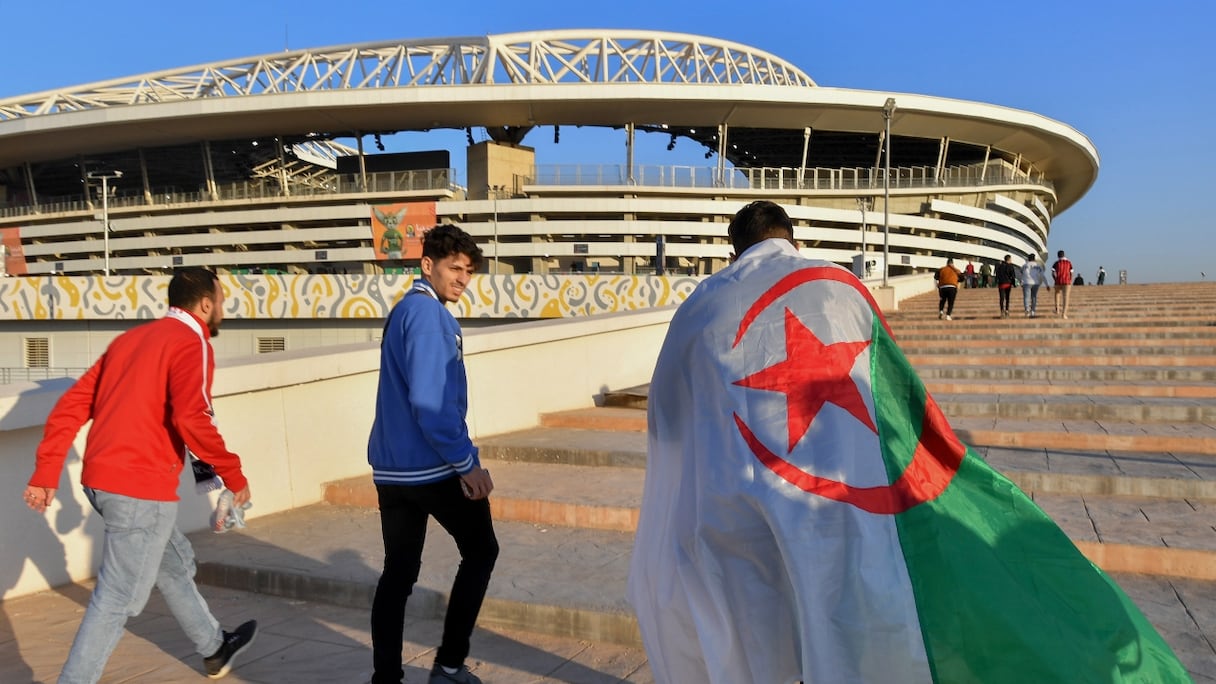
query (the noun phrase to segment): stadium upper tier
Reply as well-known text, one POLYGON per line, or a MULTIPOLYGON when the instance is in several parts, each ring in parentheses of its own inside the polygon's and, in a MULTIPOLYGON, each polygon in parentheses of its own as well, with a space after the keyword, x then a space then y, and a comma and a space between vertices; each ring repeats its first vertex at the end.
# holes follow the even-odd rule
POLYGON ((918 95, 820 87, 800 69, 764 51, 717 39, 661 32, 571 30, 365 44, 293 51, 172 70, 0 100, 0 217, 10 273, 161 272, 182 264, 233 270, 376 272, 413 267, 418 229, 438 221, 458 222, 479 239, 495 272, 605 271, 650 272, 658 266, 701 275, 718 269, 729 256, 724 224, 741 204, 761 197, 780 202, 790 211, 804 253, 850 264, 864 240, 868 253, 881 248, 884 212, 888 221, 892 274, 939 266, 944 255, 985 261, 1044 250, 1052 217, 1078 201, 1096 179, 1099 156, 1082 133, 1037 114, 992 105, 918 95), (537 127, 617 128, 625 142, 616 159, 590 159, 579 165, 546 164, 525 137, 537 127), (459 178, 447 150, 368 155, 365 144, 397 133, 462 128, 467 134, 463 178, 459 178), (705 149, 705 166, 639 164, 633 153, 638 132, 692 141, 705 149))

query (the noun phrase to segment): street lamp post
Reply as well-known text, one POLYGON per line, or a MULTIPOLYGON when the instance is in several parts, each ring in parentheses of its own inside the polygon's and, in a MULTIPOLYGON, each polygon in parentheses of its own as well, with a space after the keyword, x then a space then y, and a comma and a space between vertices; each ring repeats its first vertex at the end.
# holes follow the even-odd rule
POLYGON ((109 239, 110 229, 108 217, 108 199, 109 193, 108 182, 112 179, 119 179, 123 175, 121 171, 116 171, 88 172, 86 178, 95 180, 100 179, 102 183, 102 212, 103 234, 104 264, 104 276, 110 276, 110 256, 109 239))
POLYGON ((861 254, 861 273, 858 277, 864 280, 868 275, 867 269, 866 252, 866 211, 872 207, 872 198, 868 197, 858 197, 856 200, 861 213, 861 240, 860 244, 861 254))
POLYGON ((884 257, 883 272, 883 286, 888 287, 889 269, 889 233, 890 169, 890 149, 891 145, 890 134, 891 119, 896 108, 895 98, 887 98, 883 107, 883 116, 885 123, 884 143, 885 147, 884 182, 884 240, 883 253, 884 257))
POLYGON ((498 195, 502 187, 501 185, 487 187, 488 193, 492 193, 493 205, 493 239, 494 251, 492 259, 493 266, 492 271, 493 274, 498 274, 499 270, 499 259, 498 254, 499 250, 498 233, 498 207, 497 209, 498 195))

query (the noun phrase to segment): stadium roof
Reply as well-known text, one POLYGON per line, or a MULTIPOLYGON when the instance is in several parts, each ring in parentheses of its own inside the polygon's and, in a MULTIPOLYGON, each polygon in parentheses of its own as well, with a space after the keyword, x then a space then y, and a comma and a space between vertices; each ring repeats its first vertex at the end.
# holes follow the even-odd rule
POLYGON ((922 163, 899 155, 936 154, 936 145, 900 145, 900 141, 948 139, 971 157, 984 148, 1034 166, 1054 182, 1060 212, 1079 199, 1097 178, 1098 154, 1088 139, 1073 128, 1038 114, 987 104, 919 95, 820 87, 800 69, 771 54, 729 41, 665 32, 617 30, 560 30, 490 36, 394 41, 285 52, 164 71, 0 100, 0 168, 143 148, 166 147, 204 141, 278 137, 333 139, 361 134, 446 128, 517 128, 557 125, 664 127, 708 145, 720 124, 728 126, 728 139, 740 149, 726 156, 736 166, 799 166, 802 162, 802 131, 810 127, 816 136, 810 166, 872 166, 886 100, 893 97, 898 105, 891 122, 893 164, 922 163))

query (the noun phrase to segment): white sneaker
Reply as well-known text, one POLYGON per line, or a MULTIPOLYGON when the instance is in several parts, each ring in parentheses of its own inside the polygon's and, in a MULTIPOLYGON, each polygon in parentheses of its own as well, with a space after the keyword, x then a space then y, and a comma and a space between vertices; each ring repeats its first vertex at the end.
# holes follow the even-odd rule
POLYGON ((945 320, 949 321, 953 319, 952 318, 949 314, 945 315, 945 320))

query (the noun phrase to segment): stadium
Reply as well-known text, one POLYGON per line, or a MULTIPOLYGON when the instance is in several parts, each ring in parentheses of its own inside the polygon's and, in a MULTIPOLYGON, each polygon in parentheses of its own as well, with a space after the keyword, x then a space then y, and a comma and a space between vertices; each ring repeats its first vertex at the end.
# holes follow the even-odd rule
POLYGON ((944 257, 991 261, 1045 251, 1052 218, 1079 200, 1097 178, 1098 156, 1090 142, 1073 128, 1036 114, 985 104, 918 95, 820 87, 800 68, 759 49, 717 39, 661 32, 569 30, 377 43, 291 51, 152 73, 0 100, 0 227, 5 237, 7 273, 15 275, 164 274, 181 265, 202 265, 230 274, 407 274, 417 259, 417 234, 436 222, 458 222, 484 245, 489 274, 601 273, 706 275, 728 263, 724 224, 743 202, 768 198, 784 205, 796 223, 796 237, 806 255, 852 266, 864 248, 871 266, 880 268, 887 249, 892 277, 940 266, 944 257), (589 126, 618 130, 621 143, 580 164, 546 164, 528 138, 574 136, 589 126), (637 164, 634 145, 643 135, 704 149, 705 166, 637 164), (446 130, 466 132, 464 150, 425 148, 382 154, 383 141, 397 134, 446 130), (459 177, 451 156, 463 154, 464 177, 459 177))

